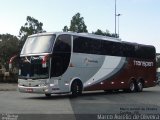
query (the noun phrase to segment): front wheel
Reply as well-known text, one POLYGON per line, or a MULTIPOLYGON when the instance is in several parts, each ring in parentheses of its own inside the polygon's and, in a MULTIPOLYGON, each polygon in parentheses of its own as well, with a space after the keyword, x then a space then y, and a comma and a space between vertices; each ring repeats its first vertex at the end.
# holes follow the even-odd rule
POLYGON ((76 81, 75 80, 72 84, 71 89, 72 95, 73 97, 77 97, 77 96, 82 94, 82 86, 80 82, 76 81))

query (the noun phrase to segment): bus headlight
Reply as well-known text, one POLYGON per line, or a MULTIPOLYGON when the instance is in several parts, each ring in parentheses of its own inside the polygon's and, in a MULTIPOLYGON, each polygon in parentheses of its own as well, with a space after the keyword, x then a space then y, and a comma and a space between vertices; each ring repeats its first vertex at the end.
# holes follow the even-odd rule
POLYGON ((18 83, 19 86, 23 86, 23 84, 19 82, 18 83))
POLYGON ((40 86, 38 87, 46 86, 46 83, 42 83, 38 85, 40 86))
POLYGON ((37 85, 40 87, 45 86, 42 84, 37 85))

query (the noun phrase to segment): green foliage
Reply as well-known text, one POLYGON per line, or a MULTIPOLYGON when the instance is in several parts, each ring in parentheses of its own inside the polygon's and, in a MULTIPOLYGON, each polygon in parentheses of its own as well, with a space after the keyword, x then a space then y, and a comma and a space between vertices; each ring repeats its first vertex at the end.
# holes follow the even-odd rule
POLYGON ((79 33, 82 32, 88 32, 87 27, 85 24, 84 19, 84 18, 80 16, 80 13, 76 13, 78 14, 75 14, 72 18, 70 26, 70 28, 69 28, 66 26, 64 26, 63 31, 67 32, 65 31, 71 31, 79 33))
POLYGON ((7 70, 8 68, 8 63, 10 58, 14 55, 18 54, 19 52, 19 48, 18 44, 19 46, 19 41, 17 37, 9 34, 3 34, 1 35, 0 36, 0 40, 1 38, 0 45, 0 52, 1 50, 0 55, 0 64, 2 64, 7 70))
POLYGON ((24 26, 21 26, 19 33, 20 41, 21 39, 20 43, 20 47, 22 47, 24 43, 28 36, 33 34, 45 32, 47 31, 44 31, 42 27, 43 27, 43 23, 40 22, 36 19, 32 17, 28 16, 27 17, 26 19, 27 21, 24 26))
MULTIPOLYGON (((85 24, 84 19, 84 18, 80 16, 80 13, 76 13, 78 14, 75 14, 72 18, 70 26, 70 28, 69 28, 66 26, 64 26, 63 30, 64 32, 71 31, 79 33, 84 32, 88 32, 87 27, 85 24)), ((99 29, 97 29, 97 31, 91 33, 94 34, 106 36, 113 37, 120 37, 118 36, 113 33, 110 33, 107 29, 106 32, 103 31, 99 29)))
POLYGON ((115 37, 115 34, 111 33, 110 34, 108 30, 106 30, 106 32, 101 31, 103 30, 97 29, 97 31, 91 33, 93 34, 106 36, 113 37, 115 37))
POLYGON ((45 32, 42 28, 43 24, 43 23, 40 22, 34 18, 29 16, 27 16, 27 21, 23 27, 22 25, 19 32, 19 36, 20 40, 15 36, 8 34, 6 34, 0 35, 0 52, 1 50, 0 55, 0 67, 1 65, 4 66, 8 71, 8 63, 11 57, 20 53, 22 47, 24 43, 28 36, 33 34, 45 32))
POLYGON ((69 31, 69 29, 66 25, 65 27, 64 25, 63 32, 65 32, 69 31))

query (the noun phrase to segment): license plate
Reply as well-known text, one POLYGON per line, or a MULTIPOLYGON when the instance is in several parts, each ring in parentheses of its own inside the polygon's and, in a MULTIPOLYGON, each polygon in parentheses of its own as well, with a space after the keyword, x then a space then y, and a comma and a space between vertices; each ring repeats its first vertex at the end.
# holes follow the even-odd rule
POLYGON ((33 92, 33 89, 32 88, 28 88, 27 87, 26 92, 33 92))

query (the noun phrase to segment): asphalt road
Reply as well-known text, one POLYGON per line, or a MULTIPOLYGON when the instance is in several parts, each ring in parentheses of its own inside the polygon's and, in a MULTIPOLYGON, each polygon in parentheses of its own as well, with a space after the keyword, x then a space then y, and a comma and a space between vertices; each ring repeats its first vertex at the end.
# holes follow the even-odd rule
MULTIPOLYGON (((145 91, 138 93, 125 93, 121 91, 113 93, 106 93, 102 91, 90 92, 85 92, 83 95, 72 99, 70 95, 53 95, 49 98, 45 97, 45 95, 37 94, 32 94, 20 93, 17 91, 0 91, 0 120, 12 119, 17 120, 29 120, 33 119, 42 120, 59 120, 57 119, 64 120, 79 120, 83 119, 90 120, 94 120, 92 119, 99 120, 111 119, 117 115, 121 114, 123 115, 138 115, 137 119, 139 118, 143 119, 143 118, 147 120, 148 116, 140 116, 144 114, 159 114, 159 118, 160 120, 160 86, 155 86, 157 87, 143 89, 145 91)), ((124 119, 123 116, 116 116, 117 119, 124 119)), ((134 116, 129 116, 128 118, 124 117, 128 120, 134 116)), ((158 118, 158 116, 153 116, 156 118, 158 118)), ((154 118, 150 116, 149 118, 154 118)))

